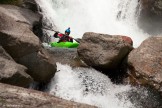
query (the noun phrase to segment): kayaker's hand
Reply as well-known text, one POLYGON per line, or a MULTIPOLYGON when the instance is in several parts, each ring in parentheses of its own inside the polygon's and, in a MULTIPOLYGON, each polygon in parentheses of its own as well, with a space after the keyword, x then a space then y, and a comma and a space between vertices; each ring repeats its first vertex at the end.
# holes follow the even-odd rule
POLYGON ((56 39, 58 37, 58 33, 57 32, 53 35, 56 39))

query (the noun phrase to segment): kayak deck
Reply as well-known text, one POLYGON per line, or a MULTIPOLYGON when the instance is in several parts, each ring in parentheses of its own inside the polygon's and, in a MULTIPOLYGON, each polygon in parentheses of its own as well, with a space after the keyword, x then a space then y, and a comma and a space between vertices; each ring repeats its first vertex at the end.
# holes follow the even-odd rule
POLYGON ((58 47, 71 48, 77 48, 79 45, 79 43, 75 42, 62 42, 56 43, 58 42, 54 42, 50 43, 51 47, 58 47))

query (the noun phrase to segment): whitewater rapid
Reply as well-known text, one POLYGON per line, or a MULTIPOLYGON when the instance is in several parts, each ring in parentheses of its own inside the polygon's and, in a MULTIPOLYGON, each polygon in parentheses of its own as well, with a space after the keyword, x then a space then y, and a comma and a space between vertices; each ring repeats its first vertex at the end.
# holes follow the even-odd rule
POLYGON ((38 3, 42 9, 44 17, 45 17, 47 25, 52 25, 53 29, 57 30, 64 33, 64 30, 69 27, 71 27, 71 35, 75 38, 82 38, 83 34, 86 32, 90 32, 103 33, 113 35, 124 35, 128 36, 132 38, 134 42, 134 47, 135 47, 139 46, 141 42, 149 36, 147 33, 145 33, 140 29, 137 27, 138 16, 140 12, 140 8, 138 2, 138 0, 99 0, 101 1, 95 0, 37 0, 38 3))
POLYGON ((109 78, 105 75, 104 75, 97 71, 93 69, 83 68, 77 68, 73 69, 69 66, 67 65, 63 65, 59 63, 57 63, 57 71, 58 71, 55 75, 50 84, 48 90, 49 93, 62 98, 73 101, 77 102, 84 103, 96 106, 100 108, 136 108, 130 101, 128 97, 127 92, 133 89, 133 88, 128 85, 124 86, 125 85, 117 85, 113 84, 109 78))
POLYGON ((139 87, 136 88, 129 85, 117 85, 112 83, 110 79, 105 75, 100 72, 96 71, 95 69, 89 68, 80 68, 82 67, 76 68, 72 68, 68 65, 63 65, 59 63, 57 63, 57 71, 51 82, 48 86, 47 92, 55 96, 72 101, 81 103, 85 103, 91 105, 96 106, 99 108, 161 108, 161 103, 162 101, 160 97, 159 98, 160 94, 157 94, 147 88, 139 87))

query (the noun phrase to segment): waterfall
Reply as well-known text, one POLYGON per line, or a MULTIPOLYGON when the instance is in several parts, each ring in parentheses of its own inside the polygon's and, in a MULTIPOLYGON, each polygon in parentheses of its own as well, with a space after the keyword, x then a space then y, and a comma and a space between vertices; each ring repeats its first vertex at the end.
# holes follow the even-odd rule
POLYGON ((91 32, 104 33, 112 35, 124 35, 128 36, 132 38, 134 42, 134 47, 135 47, 139 46, 141 42, 149 36, 146 32, 145 34, 141 29, 139 29, 137 25, 138 15, 140 9, 138 5, 138 0, 99 0, 101 1, 95 0, 45 0, 37 0, 37 2, 40 6, 42 8, 43 14, 46 20, 46 23, 52 25, 53 29, 59 30, 59 31, 64 33, 64 31, 67 27, 71 27, 71 35, 75 38, 81 38, 85 32, 91 32))
MULTIPOLYGON (((71 35, 75 38, 81 38, 85 32, 92 32, 103 33, 113 35, 124 35, 129 36, 133 39, 134 43, 134 47, 139 46, 141 42, 149 36, 148 34, 143 32, 142 30, 138 28, 137 24, 138 20, 138 16, 140 12, 140 8, 138 4, 138 0, 79 0, 38 0, 36 1, 42 9, 42 13, 47 26, 49 26, 58 31, 63 32, 66 28, 71 27, 71 35)), ((116 85, 112 83, 108 77, 97 71, 93 69, 82 68, 78 68, 72 69, 70 66, 57 63, 57 71, 49 86, 47 91, 51 94, 69 100, 94 105, 100 108, 147 108, 142 106, 143 104, 147 106, 147 105, 151 108, 155 108, 156 105, 158 105, 158 101, 156 101, 150 96, 148 91, 144 89, 140 90, 141 89, 133 88, 128 85, 116 85), (131 97, 130 92, 134 94, 139 94, 131 97), (150 99, 152 101, 145 102, 150 99), (149 105, 153 103, 154 106, 149 105)))

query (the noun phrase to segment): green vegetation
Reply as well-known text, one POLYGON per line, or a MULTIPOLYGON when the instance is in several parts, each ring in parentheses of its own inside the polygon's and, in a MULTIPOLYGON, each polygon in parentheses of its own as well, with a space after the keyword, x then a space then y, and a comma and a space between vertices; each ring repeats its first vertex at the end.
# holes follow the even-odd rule
POLYGON ((22 3, 22 0, 0 0, 0 4, 6 4, 19 5, 22 3))

